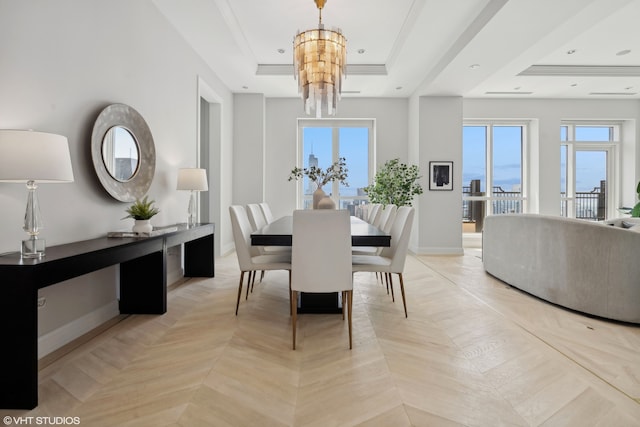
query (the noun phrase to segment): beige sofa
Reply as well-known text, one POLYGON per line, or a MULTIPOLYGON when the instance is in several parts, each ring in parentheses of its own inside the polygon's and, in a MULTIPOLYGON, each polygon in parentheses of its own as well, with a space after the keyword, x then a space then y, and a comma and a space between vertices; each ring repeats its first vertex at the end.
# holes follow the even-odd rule
POLYGON ((505 214, 485 217, 482 242, 484 268, 488 273, 517 288, 553 303, 588 314, 626 322, 640 323, 640 220, 633 218, 625 218, 603 223, 531 214, 505 214), (625 227, 638 222, 631 228, 622 228, 623 220, 625 227))

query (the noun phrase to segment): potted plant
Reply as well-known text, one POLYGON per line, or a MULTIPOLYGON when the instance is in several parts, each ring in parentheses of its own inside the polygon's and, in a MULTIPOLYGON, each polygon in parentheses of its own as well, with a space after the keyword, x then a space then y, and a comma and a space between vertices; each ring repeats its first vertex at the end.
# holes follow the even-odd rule
POLYGON ((122 219, 133 218, 135 221, 132 231, 139 233, 147 233, 151 232, 153 228, 149 220, 154 216, 159 213, 159 209, 152 205, 156 202, 153 200, 148 200, 148 196, 145 196, 142 200, 138 199, 128 208, 124 211, 129 214, 122 219))
POLYGON ((323 169, 317 166, 312 166, 308 168, 303 168, 295 167, 291 172, 288 180, 297 180, 305 176, 316 185, 316 189, 313 195, 313 207, 314 209, 318 208, 318 204, 326 195, 322 189, 322 187, 330 182, 337 181, 348 187, 347 179, 348 171, 345 158, 342 157, 325 169, 323 169))
MULTIPOLYGON (((640 201, 639 202, 631 209, 630 213, 631 217, 640 217, 640 201)), ((639 182, 636 190, 638 199, 640 200, 640 186, 640 182, 639 182)))
POLYGON ((374 179, 374 183, 364 188, 364 192, 368 195, 371 203, 381 203, 382 205, 393 204, 397 206, 411 206, 414 196, 422 194, 423 190, 418 180, 421 178, 418 166, 414 165, 408 166, 407 164, 401 163, 398 158, 388 161, 377 171, 374 179))

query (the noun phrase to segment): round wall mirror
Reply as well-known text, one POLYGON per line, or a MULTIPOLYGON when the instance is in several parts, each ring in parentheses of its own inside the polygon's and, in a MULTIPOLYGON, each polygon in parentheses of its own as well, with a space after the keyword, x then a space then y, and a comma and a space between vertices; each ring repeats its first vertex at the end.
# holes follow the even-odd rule
POLYGON ((92 159, 96 173, 102 185, 109 194, 116 199, 125 202, 132 202, 144 196, 147 192, 152 182, 155 170, 155 146, 149 127, 141 115, 133 108, 124 104, 113 104, 106 107, 99 115, 93 127, 92 140, 92 159))
POLYGON ((105 167, 111 176, 119 182, 126 182, 132 179, 137 172, 140 164, 139 148, 136 140, 129 130, 122 126, 114 126, 107 131, 102 142, 102 156, 105 167))

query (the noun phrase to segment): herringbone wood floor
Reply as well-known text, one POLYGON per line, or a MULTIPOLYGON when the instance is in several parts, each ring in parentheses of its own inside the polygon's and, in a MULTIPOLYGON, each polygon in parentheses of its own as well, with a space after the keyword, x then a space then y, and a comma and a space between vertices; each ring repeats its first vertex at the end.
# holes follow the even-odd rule
POLYGON ((2 416, 79 416, 83 426, 420 426, 541 426, 638 426, 640 422, 640 327, 594 319, 550 305, 509 287, 484 273, 478 253, 471 250, 465 256, 408 258, 405 273, 409 317, 405 320, 400 299, 394 303, 371 273, 357 273, 354 288, 354 347, 349 351, 347 328, 340 315, 300 315, 297 351, 292 351, 286 272, 270 272, 234 315, 238 275, 235 254, 217 260, 215 279, 192 279, 169 292, 167 313, 162 316, 130 316, 40 370, 40 405, 33 411, 0 410, 2 416))

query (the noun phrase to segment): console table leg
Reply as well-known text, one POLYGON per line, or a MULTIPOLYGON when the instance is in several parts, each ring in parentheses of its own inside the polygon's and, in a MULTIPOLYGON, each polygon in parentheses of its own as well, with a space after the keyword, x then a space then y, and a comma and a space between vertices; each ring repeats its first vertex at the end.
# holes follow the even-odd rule
POLYGON ((2 357, 0 395, 0 408, 9 409, 34 409, 38 403, 38 357, 37 342, 38 338, 37 325, 37 287, 29 285, 27 280, 7 280, 3 278, 0 282, 0 332, 2 347, 2 357))
POLYGON ((167 310, 167 287, 166 246, 162 251, 152 253, 120 264, 120 313, 125 314, 164 314, 167 310))
POLYGON ((184 243, 184 255, 185 277, 214 277, 214 235, 213 234, 191 241, 184 243))

